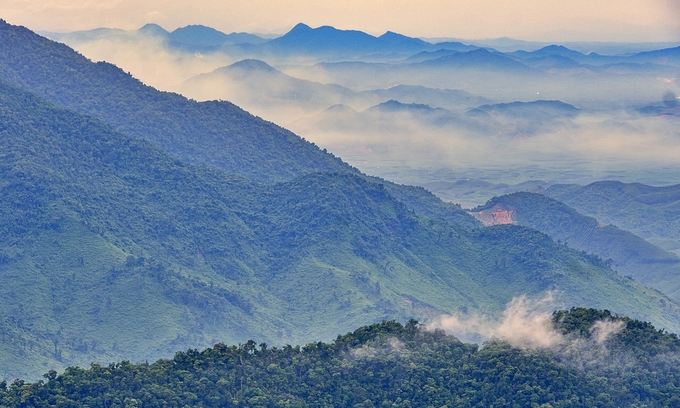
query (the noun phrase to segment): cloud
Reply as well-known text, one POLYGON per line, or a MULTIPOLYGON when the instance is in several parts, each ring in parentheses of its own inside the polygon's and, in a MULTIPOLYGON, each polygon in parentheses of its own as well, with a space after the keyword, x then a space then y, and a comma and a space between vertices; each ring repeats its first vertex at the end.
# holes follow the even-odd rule
POLYGON ((506 307, 499 321, 485 315, 474 315, 470 316, 454 315, 445 315, 441 316, 427 327, 429 329, 440 328, 451 334, 461 337, 467 338, 478 335, 487 340, 497 339, 505 341, 515 347, 524 348, 550 348, 564 341, 564 337, 551 326, 551 309, 554 304, 554 293, 548 293, 545 297, 538 299, 531 299, 526 296, 515 297, 506 307))

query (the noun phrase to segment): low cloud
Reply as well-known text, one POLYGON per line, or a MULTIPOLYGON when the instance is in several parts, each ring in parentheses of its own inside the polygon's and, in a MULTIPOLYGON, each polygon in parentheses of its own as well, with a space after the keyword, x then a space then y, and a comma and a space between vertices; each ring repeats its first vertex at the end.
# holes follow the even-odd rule
POLYGON ((429 329, 441 328, 451 334, 465 338, 480 336, 486 340, 499 339, 507 342, 513 346, 521 348, 550 348, 564 341, 564 337, 551 326, 551 308, 554 304, 554 295, 550 293, 541 299, 531 299, 524 295, 519 297, 513 298, 504 311, 500 320, 494 319, 486 315, 463 316, 459 315, 444 315, 428 326, 429 329))
MULTIPOLYGON (((525 349, 542 350, 549 353, 563 363, 579 370, 592 370, 600 372, 615 370, 620 371, 638 363, 632 354, 623 352, 611 353, 607 346, 609 340, 624 329, 625 325, 623 321, 608 319, 596 321, 589 330, 589 336, 583 336, 576 333, 564 335, 552 325, 552 310, 556 309, 555 294, 550 292, 542 298, 534 299, 524 296, 513 298, 504 311, 501 318, 495 319, 487 315, 443 315, 425 328, 432 330, 439 327, 450 334, 466 339, 477 338, 481 341, 498 340, 507 342, 514 347, 525 349)), ((666 356, 677 360, 678 355, 666 356)))

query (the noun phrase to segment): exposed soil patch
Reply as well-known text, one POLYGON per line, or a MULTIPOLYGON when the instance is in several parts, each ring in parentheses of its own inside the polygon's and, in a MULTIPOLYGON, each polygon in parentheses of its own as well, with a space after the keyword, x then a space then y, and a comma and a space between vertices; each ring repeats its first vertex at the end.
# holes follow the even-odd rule
POLYGON ((513 208, 508 207, 501 204, 497 204, 489 209, 474 213, 469 213, 479 220, 486 226, 509 224, 514 224, 516 223, 513 218, 516 212, 513 208))

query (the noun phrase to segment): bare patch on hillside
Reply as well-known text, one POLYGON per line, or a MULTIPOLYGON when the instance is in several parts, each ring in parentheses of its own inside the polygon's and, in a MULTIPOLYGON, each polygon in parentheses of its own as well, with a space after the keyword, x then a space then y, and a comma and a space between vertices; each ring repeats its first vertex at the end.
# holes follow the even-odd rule
POLYGON ((469 213, 480 221, 486 226, 509 224, 516 224, 514 217, 516 211, 512 208, 501 204, 497 204, 490 209, 469 213))

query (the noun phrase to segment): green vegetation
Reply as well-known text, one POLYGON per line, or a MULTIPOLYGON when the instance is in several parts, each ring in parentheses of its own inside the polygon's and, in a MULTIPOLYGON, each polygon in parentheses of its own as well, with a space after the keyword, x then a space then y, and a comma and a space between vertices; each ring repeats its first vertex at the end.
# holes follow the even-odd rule
POLYGON ((393 320, 362 327, 329 343, 310 343, 303 347, 271 347, 251 340, 238 346, 219 344, 199 352, 193 349, 176 353, 173 359, 141 364, 127 362, 105 365, 92 364, 89 369, 71 367, 59 376, 54 370, 44 375, 45 380, 32 384, 17 380, 0 390, 0 407, 47 407, 52 406, 85 407, 161 406, 238 407, 321 407, 398 407, 459 406, 482 407, 502 406, 519 407, 617 407, 621 406, 680 407, 677 386, 680 376, 676 366, 680 350, 680 341, 676 335, 655 330, 650 324, 592 309, 573 309, 554 313, 552 320, 554 329, 564 334, 564 340, 552 348, 520 350, 500 341, 487 342, 481 349, 476 345, 463 343, 439 330, 425 330, 412 320, 405 327, 393 320), (600 342, 594 339, 598 323, 619 327, 600 342), (589 357, 586 366, 579 359, 589 357))
POLYGON ((560 303, 612 309, 674 331, 680 328, 680 308, 657 292, 617 275, 598 258, 577 253, 528 228, 513 226, 473 229, 478 224, 457 206, 443 203, 422 189, 398 186, 365 176, 289 132, 251 116, 227 102, 199 103, 149 88, 107 63, 94 64, 65 47, 3 22, 0 29, 0 95, 0 299, 5 309, 0 321, 0 376, 30 380, 48 370, 95 362, 155 360, 174 351, 224 342, 235 344, 254 337, 276 345, 328 339, 336 333, 380 320, 426 318, 459 311, 499 313, 514 296, 558 290, 560 303))
POLYGON ((39 95, 56 104, 100 119, 115 129, 135 138, 147 140, 187 162, 214 167, 245 176, 256 182, 272 182, 288 180, 302 174, 317 171, 333 171, 358 172, 345 163, 292 133, 274 124, 253 116, 229 102, 222 101, 196 102, 177 94, 159 91, 142 83, 115 66, 105 62, 94 63, 65 45, 53 42, 24 28, 10 25, 0 19, 0 78, 39 95))
POLYGON ((680 258, 674 254, 663 250, 647 242, 643 239, 627 231, 622 230, 612 225, 601 225, 594 218, 583 215, 565 204, 543 195, 521 192, 493 198, 483 206, 478 207, 472 211, 490 210, 495 207, 505 209, 512 212, 513 222, 533 228, 545 233, 558 242, 562 242, 575 249, 590 254, 594 254, 607 261, 622 275, 630 277, 643 284, 659 290, 675 300, 680 300, 680 258))
POLYGON ((573 185, 557 185, 550 187, 544 194, 563 202, 583 213, 594 217, 602 223, 611 224, 640 236, 659 247, 676 252, 680 251, 680 185, 661 187, 654 187, 637 183, 624 183, 612 181, 604 181, 590 184, 585 186, 573 185))
MULTIPOLYGON (((266 187, 214 169, 187 165, 146 142, 116 132, 95 119, 53 106, 36 96, 0 82, 0 156, 0 252, 1 256, 0 295, 6 311, 0 323, 5 327, 0 356, 3 378, 32 378, 51 368, 127 359, 135 361, 159 358, 178 349, 257 338, 272 344, 297 343, 331 338, 332 334, 383 319, 425 318, 462 310, 500 312, 513 297, 522 294, 537 295, 556 288, 565 304, 610 308, 674 330, 680 326, 680 308, 661 295, 618 275, 598 261, 557 244, 544 235, 524 227, 506 226, 474 230, 442 220, 419 216, 390 194, 390 187, 348 173, 316 173, 266 187)), ((443 206, 438 210, 460 212, 455 206, 443 206)))

